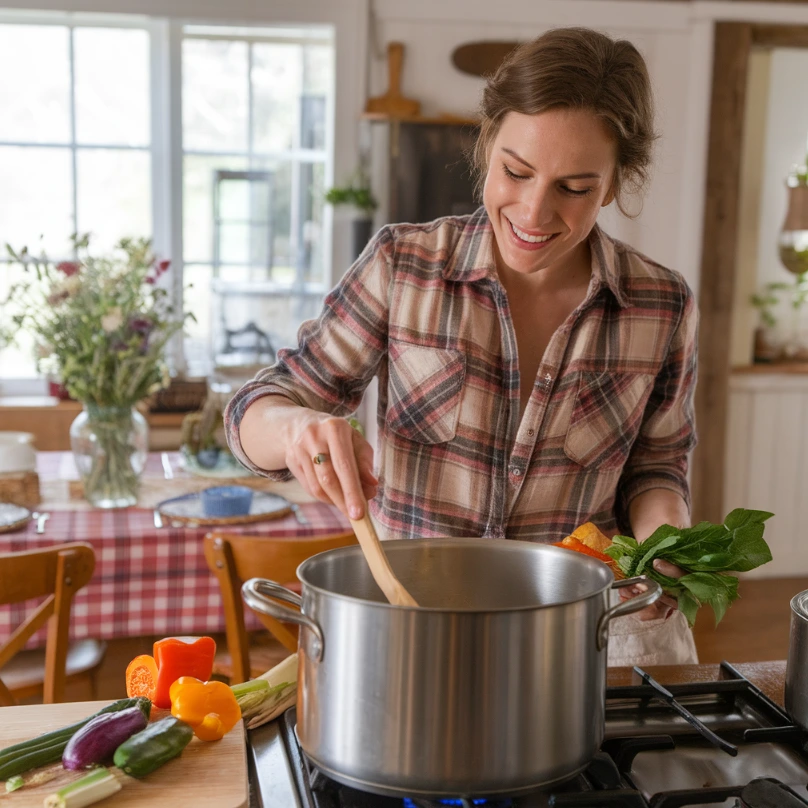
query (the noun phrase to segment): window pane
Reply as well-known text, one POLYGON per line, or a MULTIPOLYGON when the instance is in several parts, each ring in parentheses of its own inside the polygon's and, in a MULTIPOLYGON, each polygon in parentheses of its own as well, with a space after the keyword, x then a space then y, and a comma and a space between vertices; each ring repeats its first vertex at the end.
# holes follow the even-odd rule
POLYGON ((184 310, 193 313, 196 321, 186 321, 186 335, 183 342, 185 358, 189 376, 205 376, 213 369, 210 353, 211 315, 211 296, 210 287, 212 275, 211 265, 190 265, 186 263, 183 269, 184 290, 183 301, 184 310))
POLYGON ((0 101, 0 142, 67 143, 70 136, 69 103, 69 30, 64 26, 0 25, 0 101))
POLYGON ((51 256, 70 256, 70 236, 73 231, 72 214, 72 188, 70 151, 65 148, 23 147, 0 147, 0 248, 8 241, 16 248, 28 246, 29 250, 39 252, 42 248, 51 256))
POLYGON ((213 41, 187 39, 183 41, 182 56, 183 92, 183 142, 185 150, 228 151, 242 151, 247 149, 248 92, 247 44, 243 42, 213 41))
POLYGON ((324 149, 326 145, 326 119, 327 99, 332 86, 332 47, 306 46, 303 53, 303 95, 301 101, 301 147, 312 149, 324 149))
MULTIPOLYGON (((2 376, 7 378, 28 379, 37 377, 34 355, 34 344, 32 336, 28 332, 17 333, 14 343, 4 348, 0 336, 0 367, 2 371, 2 376)), ((28 277, 20 265, 0 263, 0 301, 4 301, 8 296, 12 284, 21 282, 28 277)), ((12 299, 9 304, 9 309, 3 313, 10 317, 17 313, 12 299)))
POLYGON ((91 245, 95 251, 109 249, 123 237, 150 237, 152 233, 151 200, 151 160, 149 152, 83 149, 78 151, 77 159, 78 191, 78 231, 92 233, 91 245))
POLYGON ((300 116, 303 46, 288 44, 254 44, 253 49, 253 59, 252 78, 254 98, 254 149, 259 152, 281 152, 297 147, 300 116))
POLYGON ((213 259, 213 231, 212 227, 213 215, 213 174, 215 170, 244 170, 248 167, 246 159, 238 157, 190 156, 184 156, 183 220, 184 260, 188 262, 210 263, 213 259))
POLYGON ((141 29, 78 28, 74 32, 76 119, 76 135, 78 143, 113 145, 146 146, 150 143, 149 65, 150 55, 149 34, 141 29))

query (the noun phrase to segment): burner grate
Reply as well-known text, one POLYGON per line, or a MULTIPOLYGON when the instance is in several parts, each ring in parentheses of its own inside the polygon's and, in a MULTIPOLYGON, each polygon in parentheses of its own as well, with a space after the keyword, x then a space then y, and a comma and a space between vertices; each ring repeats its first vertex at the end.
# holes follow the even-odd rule
POLYGON ((299 746, 295 732, 296 712, 293 707, 280 718, 279 726, 302 808, 542 808, 546 806, 586 808, 685 808, 689 806, 725 806, 729 808, 806 808, 808 800, 808 734, 791 723, 787 715, 763 693, 726 662, 721 665, 721 680, 663 687, 639 667, 634 671, 641 683, 606 689, 606 740, 584 773, 549 791, 508 798, 439 800, 405 799, 368 793, 337 783, 311 766, 299 746), (659 786, 660 771, 669 778, 659 786))

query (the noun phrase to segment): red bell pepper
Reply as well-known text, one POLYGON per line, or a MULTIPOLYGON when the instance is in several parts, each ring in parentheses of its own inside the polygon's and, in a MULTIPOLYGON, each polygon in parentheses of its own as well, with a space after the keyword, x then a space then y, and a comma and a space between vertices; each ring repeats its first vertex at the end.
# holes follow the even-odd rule
POLYGON ((170 686, 183 675, 193 677, 207 682, 211 677, 216 644, 212 637, 202 637, 169 637, 156 641, 153 647, 154 659, 145 654, 134 659, 127 670, 127 693, 137 691, 137 695, 148 695, 155 706, 166 709, 171 707, 170 686))

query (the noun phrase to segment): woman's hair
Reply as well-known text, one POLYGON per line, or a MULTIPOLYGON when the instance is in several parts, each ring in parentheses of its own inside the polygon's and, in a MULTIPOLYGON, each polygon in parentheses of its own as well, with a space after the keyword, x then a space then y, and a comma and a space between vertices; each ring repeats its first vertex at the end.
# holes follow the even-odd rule
POLYGON ((481 129, 471 156, 478 191, 482 192, 492 146, 504 118, 510 112, 532 115, 556 108, 589 109, 603 121, 614 138, 617 148, 617 164, 613 187, 618 206, 625 215, 629 215, 623 206, 624 190, 641 191, 647 183, 652 157, 652 148, 656 135, 653 129, 653 99, 646 64, 635 46, 626 40, 614 40, 603 34, 587 28, 574 27, 554 29, 513 49, 486 84, 480 108, 481 129))

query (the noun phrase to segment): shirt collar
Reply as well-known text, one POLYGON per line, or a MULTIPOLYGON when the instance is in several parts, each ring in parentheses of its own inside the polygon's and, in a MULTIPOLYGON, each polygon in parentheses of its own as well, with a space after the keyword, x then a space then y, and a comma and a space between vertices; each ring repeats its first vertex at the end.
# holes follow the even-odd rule
POLYGON ((623 308, 629 306, 628 298, 622 288, 615 250, 615 243, 596 223, 589 235, 589 241, 591 256, 592 280, 600 286, 608 288, 614 296, 618 304, 623 308))
MULTIPOLYGON (((484 206, 480 206, 466 221, 461 237, 457 240, 455 247, 444 266, 442 275, 445 280, 456 282, 472 282, 487 278, 497 278, 494 254, 494 238, 493 229, 484 206)), ((608 288, 612 292, 621 308, 629 305, 620 283, 620 278, 616 263, 614 242, 595 224, 589 236, 593 280, 599 286, 608 288)))
POLYGON ((445 280, 456 282, 473 282, 488 277, 497 278, 493 247, 493 229, 484 206, 480 206, 476 211, 467 218, 462 233, 444 266, 442 274, 445 280))

